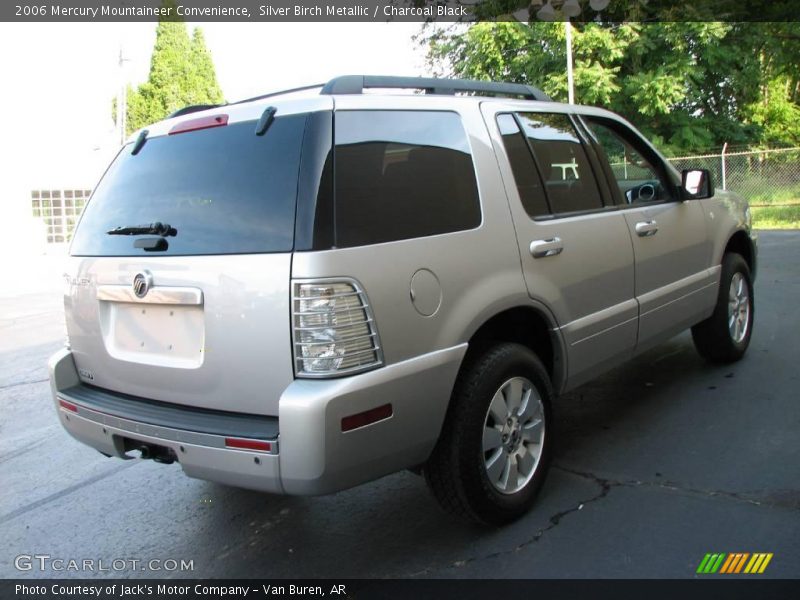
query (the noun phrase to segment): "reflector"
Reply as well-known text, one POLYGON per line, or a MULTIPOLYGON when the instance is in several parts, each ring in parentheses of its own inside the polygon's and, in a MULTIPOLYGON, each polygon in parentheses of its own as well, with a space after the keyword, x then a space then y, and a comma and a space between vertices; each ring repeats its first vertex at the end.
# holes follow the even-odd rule
POLYGON ((342 432, 350 431, 391 417, 393 413, 392 404, 386 404, 373 409, 342 418, 341 424, 342 432))
POLYGON ((270 442, 255 440, 232 438, 225 438, 225 443, 226 447, 244 449, 269 452, 273 448, 270 442))

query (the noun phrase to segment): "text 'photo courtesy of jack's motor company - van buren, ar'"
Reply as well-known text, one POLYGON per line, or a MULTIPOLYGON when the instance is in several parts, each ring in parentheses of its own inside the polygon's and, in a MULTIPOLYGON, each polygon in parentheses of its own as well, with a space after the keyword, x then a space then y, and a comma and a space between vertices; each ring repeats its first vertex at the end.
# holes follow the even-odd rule
POLYGON ((208 596, 216 598, 226 597, 235 598, 297 596, 324 596, 347 597, 347 585, 336 583, 325 585, 306 585, 284 584, 280 585, 262 584, 257 586, 237 585, 214 585, 202 584, 186 585, 164 584, 151 585, 147 584, 120 584, 98 585, 60 584, 36 585, 15 584, 15 593, 17 597, 29 597, 68 596, 72 597, 119 598, 148 597, 156 594, 160 596, 183 596, 191 594, 203 597, 208 596))

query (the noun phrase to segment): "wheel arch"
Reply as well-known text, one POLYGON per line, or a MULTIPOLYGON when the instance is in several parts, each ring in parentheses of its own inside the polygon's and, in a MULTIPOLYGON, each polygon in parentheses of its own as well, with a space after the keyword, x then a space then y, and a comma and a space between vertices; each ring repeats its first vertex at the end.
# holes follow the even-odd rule
POLYGON ((742 256, 747 264, 751 274, 751 279, 755 281, 756 269, 756 251, 752 240, 745 230, 737 230, 731 235, 726 244, 720 259, 721 262, 723 256, 728 253, 736 253, 742 256))
POLYGON ((554 390, 558 393, 565 383, 566 367, 566 357, 560 332, 550 316, 543 310, 530 306, 515 306, 499 311, 483 321, 474 331, 468 339, 469 348, 462 362, 462 366, 487 346, 494 342, 511 342, 518 343, 532 350, 542 362, 549 375, 554 390))

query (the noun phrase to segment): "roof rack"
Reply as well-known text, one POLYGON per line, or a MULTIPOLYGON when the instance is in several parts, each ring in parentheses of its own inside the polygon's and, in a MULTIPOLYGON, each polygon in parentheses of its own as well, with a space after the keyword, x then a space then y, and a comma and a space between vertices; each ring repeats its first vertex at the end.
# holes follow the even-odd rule
POLYGON ((421 89, 427 94, 440 94, 453 95, 457 92, 474 92, 480 94, 519 97, 530 100, 551 101, 550 97, 537 88, 528 85, 512 83, 501 83, 460 79, 448 79, 413 77, 351 75, 333 78, 322 87, 321 94, 362 94, 367 88, 421 89))
POLYGON ((187 106, 172 113, 166 118, 172 118, 204 110, 235 104, 240 104, 317 88, 321 88, 320 95, 345 94, 362 94, 365 89, 376 88, 399 89, 419 89, 429 94, 453 95, 457 92, 473 92, 478 94, 517 97, 528 100, 552 101, 550 97, 536 87, 524 84, 491 82, 461 79, 359 75, 350 75, 333 78, 326 83, 309 85, 270 93, 225 104, 206 104, 187 106))
POLYGON ((177 110, 166 117, 167 118, 172 118, 181 116, 192 113, 210 109, 219 107, 224 105, 216 104, 202 104, 200 105, 193 105, 187 106, 177 110))
POLYGON ((279 96, 323 87, 325 84, 320 83, 316 84, 308 85, 274 92, 240 100, 228 104, 240 104, 259 100, 267 98, 279 96))

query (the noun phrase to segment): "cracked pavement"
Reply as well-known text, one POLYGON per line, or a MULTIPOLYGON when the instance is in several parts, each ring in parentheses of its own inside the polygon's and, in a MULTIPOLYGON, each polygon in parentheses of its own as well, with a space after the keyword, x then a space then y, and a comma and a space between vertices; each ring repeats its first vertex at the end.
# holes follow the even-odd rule
MULTIPOLYGON (((710 367, 697 356, 686 333, 559 399, 555 407, 555 462, 534 510, 517 522, 500 530, 464 525, 442 513, 427 492, 422 479, 406 471, 332 496, 305 498, 271 496, 185 478, 177 465, 107 459, 71 439, 58 425, 49 397, 45 360, 63 341, 59 282, 19 295, 0 293, 0 534, 0 577, 78 576, 69 572, 17 572, 12 563, 15 555, 38 553, 65 558, 166 558, 194 560, 194 572, 162 574, 171 577, 416 577, 420 578, 691 577, 705 552, 774 552, 774 557, 764 576, 800 578, 800 410, 796 350, 800 319, 795 305, 800 295, 800 232, 761 232, 754 338, 746 359, 732 366, 710 367)), ((131 571, 92 574, 97 576, 160 577, 162 573, 131 571)))

